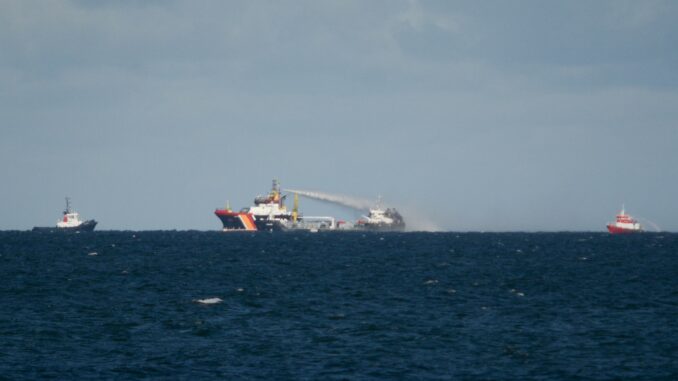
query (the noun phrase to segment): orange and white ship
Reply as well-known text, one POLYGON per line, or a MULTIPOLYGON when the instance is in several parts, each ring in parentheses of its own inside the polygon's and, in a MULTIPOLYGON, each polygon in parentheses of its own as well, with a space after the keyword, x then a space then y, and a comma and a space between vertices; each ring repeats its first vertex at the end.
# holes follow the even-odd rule
POLYGON ((254 205, 236 212, 232 210, 228 205, 223 209, 217 209, 214 213, 222 221, 223 227, 223 231, 261 231, 284 230, 292 221, 297 222, 298 213, 296 204, 293 211, 289 211, 284 204, 286 196, 281 194, 280 187, 277 180, 273 180, 272 188, 268 195, 262 196, 257 196, 254 201, 254 205))
POLYGON ((616 216, 616 222, 607 224, 607 230, 612 234, 624 234, 639 233, 643 231, 642 227, 638 221, 631 216, 626 213, 623 205, 621 212, 616 216))

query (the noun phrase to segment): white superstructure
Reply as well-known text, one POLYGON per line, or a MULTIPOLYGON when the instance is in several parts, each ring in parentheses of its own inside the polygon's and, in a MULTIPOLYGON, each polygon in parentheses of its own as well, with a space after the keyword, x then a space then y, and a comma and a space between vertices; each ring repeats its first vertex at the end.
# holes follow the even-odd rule
POLYGON ((57 228, 73 228, 82 225, 83 221, 80 220, 80 215, 76 212, 71 209, 70 204, 70 198, 66 197, 66 208, 63 214, 63 218, 57 222, 57 228))
POLYGON ((364 217, 366 223, 375 224, 392 224, 395 222, 393 218, 386 216, 386 210, 379 208, 369 209, 369 215, 364 217))

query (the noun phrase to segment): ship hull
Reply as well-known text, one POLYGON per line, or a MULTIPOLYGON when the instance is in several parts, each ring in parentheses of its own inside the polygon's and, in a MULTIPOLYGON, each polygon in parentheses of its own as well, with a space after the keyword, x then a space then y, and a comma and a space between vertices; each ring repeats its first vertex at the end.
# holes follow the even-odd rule
POLYGON ((253 214, 245 212, 237 212, 221 209, 217 209, 214 214, 221 220, 223 227, 223 231, 279 231, 288 230, 288 226, 285 216, 274 216, 274 218, 253 215, 253 214))
POLYGON ((289 230, 281 221, 272 219, 265 218, 255 219, 255 223, 257 227, 257 230, 262 231, 278 231, 289 230))
POLYGON ((355 230, 361 230, 383 232, 387 232, 392 231, 397 232, 405 230, 405 224, 402 220, 391 223, 381 223, 363 222, 359 221, 354 227, 355 230))
POLYGON ((356 229, 359 230, 373 231, 382 232, 392 232, 405 231, 405 225, 387 224, 363 224, 361 225, 356 225, 356 229))
POLYGON ((253 218, 251 214, 242 212, 234 212, 227 210, 216 210, 215 215, 221 220, 223 227, 223 231, 254 231, 258 230, 253 218))
POLYGON ((607 228, 610 234, 632 234, 641 233, 642 231, 643 230, 637 229, 631 229, 618 227, 614 225, 607 225, 607 228))
POLYGON ((90 232, 94 230, 98 222, 94 220, 87 220, 78 226, 72 227, 34 227, 31 231, 38 232, 90 232))

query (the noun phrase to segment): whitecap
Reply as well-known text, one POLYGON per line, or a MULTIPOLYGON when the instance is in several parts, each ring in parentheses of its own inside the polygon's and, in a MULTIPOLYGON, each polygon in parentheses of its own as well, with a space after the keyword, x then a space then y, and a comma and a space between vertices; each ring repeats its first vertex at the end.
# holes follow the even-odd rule
POLYGON ((216 297, 212 298, 210 298, 198 299, 194 300, 194 302, 202 304, 217 304, 222 302, 224 301, 220 298, 216 297))
POLYGON ((91 252, 87 254, 90 256, 95 256, 99 254, 96 252, 91 252))

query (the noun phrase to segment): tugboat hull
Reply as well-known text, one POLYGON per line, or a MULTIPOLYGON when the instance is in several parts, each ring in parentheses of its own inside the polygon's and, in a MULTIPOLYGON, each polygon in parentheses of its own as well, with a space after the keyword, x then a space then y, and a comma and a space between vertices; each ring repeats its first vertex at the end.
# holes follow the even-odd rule
POLYGON ((34 227, 31 231, 38 232, 90 232, 94 230, 98 222, 94 220, 88 220, 77 226, 71 227, 34 227))
POLYGON ((640 233, 643 231, 640 229, 631 229, 623 228, 612 225, 607 225, 607 228, 610 234, 635 234, 640 233))

